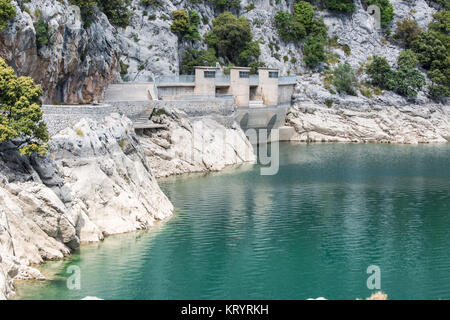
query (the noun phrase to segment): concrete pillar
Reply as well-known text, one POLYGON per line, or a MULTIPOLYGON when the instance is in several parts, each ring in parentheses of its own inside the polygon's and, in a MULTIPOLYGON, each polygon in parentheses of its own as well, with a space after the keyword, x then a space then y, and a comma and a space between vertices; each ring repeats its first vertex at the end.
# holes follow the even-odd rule
POLYGON ((259 78, 259 84, 257 90, 257 92, 262 98, 264 105, 269 106, 276 106, 278 103, 278 83, 279 69, 262 68, 258 68, 259 78))
POLYGON ((215 96, 216 92, 215 76, 217 72, 217 68, 211 67, 195 67, 195 83, 194 94, 199 95, 215 96))
POLYGON ((233 96, 236 106, 247 107, 249 106, 250 88, 249 78, 250 74, 250 68, 238 67, 230 68, 230 92, 233 96))

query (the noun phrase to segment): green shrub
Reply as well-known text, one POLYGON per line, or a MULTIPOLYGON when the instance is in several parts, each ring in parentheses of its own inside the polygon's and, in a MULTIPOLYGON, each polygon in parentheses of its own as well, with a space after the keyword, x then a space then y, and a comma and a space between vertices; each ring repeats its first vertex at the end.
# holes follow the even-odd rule
POLYGON ((361 87, 360 90, 361 94, 365 97, 367 98, 371 98, 373 94, 371 89, 369 88, 361 87))
POLYGON ((357 87, 357 81, 354 72, 349 64, 340 64, 333 72, 333 83, 339 93, 344 92, 351 95, 356 95, 355 90, 356 85, 357 87))
POLYGON ((103 11, 108 18, 111 24, 117 26, 124 28, 129 25, 131 21, 132 13, 128 8, 131 4, 131 0, 98 0, 100 9, 103 11))
POLYGON ((325 103, 328 108, 331 108, 334 102, 332 99, 327 99, 326 98, 325 103))
POLYGON ((350 12, 354 11, 355 7, 354 2, 354 0, 325 0, 325 4, 328 9, 337 11, 350 12))
POLYGON ((48 23, 45 22, 42 17, 38 20, 38 21, 34 23, 34 25, 36 36, 36 45, 38 49, 38 50, 48 44, 50 39, 50 35, 48 23))
POLYGON ((415 20, 408 18, 404 19, 396 22, 397 26, 396 33, 394 34, 394 38, 401 40, 405 46, 405 47, 409 48, 413 40, 414 41, 419 36, 422 31, 415 20))
POLYGON ((206 51, 204 50, 196 50, 192 49, 188 50, 184 53, 184 57, 183 57, 180 69, 180 73, 185 74, 194 74, 194 66, 215 66, 218 61, 215 51, 212 47, 206 51))
POLYGON ((200 16, 196 10, 190 10, 189 13, 183 9, 181 10, 176 10, 172 12, 172 16, 174 20, 171 26, 171 31, 179 36, 179 38, 186 38, 192 41, 197 41, 201 39, 200 35, 198 31, 198 26, 200 23, 200 16))
POLYGON ((436 68, 442 61, 444 61, 448 53, 446 46, 441 42, 437 33, 433 31, 426 32, 422 32, 411 44, 411 49, 416 53, 420 63, 422 67, 428 70, 436 68))
POLYGON ((415 67, 418 61, 414 54, 411 50, 405 50, 399 55, 397 63, 398 67, 398 70, 393 70, 385 58, 374 56, 373 61, 367 68, 367 73, 371 78, 373 84, 381 88, 394 91, 402 95, 410 97, 415 97, 422 88, 425 83, 425 78, 419 70, 415 67))
POLYGON ((289 12, 283 11, 278 11, 275 16, 275 24, 277 31, 280 36, 282 40, 287 42, 294 41, 292 42, 298 41, 305 37, 306 31, 304 25, 296 20, 289 12))
POLYGON ((450 56, 447 56, 440 69, 437 68, 429 71, 428 76, 432 83, 429 87, 430 92, 431 96, 438 98, 441 97, 446 97, 450 96, 450 56))
POLYGON ((305 1, 300 1, 295 3, 294 2, 294 6, 295 18, 297 22, 302 24, 309 33, 314 16, 314 7, 309 3, 305 1))
POLYGON ((376 56, 372 56, 372 62, 368 65, 366 69, 366 73, 368 74, 371 79, 372 84, 381 88, 385 88, 392 87, 393 75, 393 71, 391 67, 387 61, 384 57, 376 56))
POLYGON ((85 24, 89 25, 92 21, 92 16, 96 7, 103 11, 108 18, 111 24, 121 27, 126 27, 131 22, 132 12, 127 8, 131 5, 131 0, 70 0, 71 3, 78 6, 80 9, 82 18, 85 24))
POLYGON ((399 67, 416 68, 419 63, 419 61, 416 55, 412 50, 408 49, 407 50, 403 50, 400 54, 397 60, 397 63, 399 67))
POLYGON ((10 3, 10 0, 0 0, 0 31, 4 29, 7 25, 8 21, 12 19, 16 16, 16 10, 14 6, 10 3))
POLYGON ((253 61, 255 62, 251 62, 248 66, 250 67, 250 74, 256 74, 258 73, 258 69, 261 68, 266 67, 266 64, 263 62, 257 61, 253 61))
POLYGON ((128 74, 128 71, 129 65, 122 61, 119 61, 120 69, 120 74, 123 76, 128 74))
POLYGON ((327 57, 325 47, 327 43, 327 28, 323 21, 324 20, 313 20, 311 27, 311 33, 307 37, 305 41, 303 49, 304 53, 304 61, 308 67, 313 68, 317 67, 319 63, 325 61, 327 57))
POLYGON ((235 15, 230 12, 224 12, 212 21, 213 26, 211 32, 205 36, 206 42, 210 48, 214 48, 218 56, 223 58, 228 62, 233 63, 237 65, 249 63, 251 61, 256 61, 260 54, 259 43, 252 41, 252 35, 249 21, 244 17, 237 18, 235 15))
POLYGON ((17 77, 12 68, 8 66, 4 60, 0 58, 0 143, 6 142, 14 140, 15 144, 22 155, 23 154, 30 155, 34 153, 41 155, 47 154, 49 137, 46 125, 42 120, 41 99, 42 91, 40 85, 35 85, 33 79, 26 77, 17 77))
POLYGON ((417 69, 404 66, 400 66, 398 70, 394 74, 394 81, 395 85, 393 89, 396 92, 402 95, 410 97, 416 97, 419 91, 421 90, 425 83, 425 78, 421 72, 417 69))
MULTIPOLYGON (((215 9, 219 11, 230 10, 239 10, 241 6, 240 0, 205 0, 205 2, 212 4, 215 9)), ((191 2, 193 1, 191 0, 190 0, 191 2)))

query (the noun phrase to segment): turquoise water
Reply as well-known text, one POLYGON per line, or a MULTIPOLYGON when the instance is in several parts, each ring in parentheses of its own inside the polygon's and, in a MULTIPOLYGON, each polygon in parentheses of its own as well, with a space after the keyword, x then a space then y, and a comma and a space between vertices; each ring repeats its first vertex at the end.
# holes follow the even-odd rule
POLYGON ((378 265, 381 271, 381 290, 388 294, 390 299, 450 299, 450 145, 395 146, 391 145, 331 144, 296 145, 287 143, 280 146, 280 172, 274 176, 260 176, 258 166, 244 166, 221 173, 167 180, 160 184, 177 209, 175 217, 154 230, 112 237, 99 244, 84 246, 68 260, 48 263, 42 267, 45 274, 54 276, 54 281, 21 283, 18 298, 29 299, 77 299, 87 296, 95 296, 106 299, 302 299, 323 296, 329 299, 346 299, 367 298, 373 291, 366 287, 368 265, 378 265), (67 290, 67 268, 74 265, 81 269, 81 290, 67 290))

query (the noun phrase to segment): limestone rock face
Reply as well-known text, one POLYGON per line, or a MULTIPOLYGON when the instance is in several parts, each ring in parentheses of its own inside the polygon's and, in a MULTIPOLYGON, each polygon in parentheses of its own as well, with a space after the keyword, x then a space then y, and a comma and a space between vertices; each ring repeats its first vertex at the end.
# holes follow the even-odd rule
POLYGON ((228 128, 210 118, 205 118, 198 120, 187 118, 181 112, 169 111, 153 119, 157 122, 166 125, 167 129, 148 133, 140 137, 142 145, 153 171, 157 177, 163 177, 185 173, 218 171, 230 165, 256 161, 252 146, 241 129, 235 123, 228 128))
POLYGON ((150 166, 136 137, 130 119, 117 116, 105 118, 104 124, 89 120, 82 120, 72 128, 68 128, 53 137, 52 153, 56 162, 60 168, 62 177, 72 194, 73 214, 75 221, 82 220, 77 226, 81 235, 81 241, 94 241, 102 239, 102 235, 107 235, 127 232, 151 227, 155 221, 165 219, 171 215, 173 208, 170 202, 160 189, 151 171, 150 166), (84 228, 86 224, 88 229, 84 228))
MULTIPOLYGON (((170 30, 172 10, 185 8, 197 10, 202 18, 199 27, 199 32, 203 36, 211 30, 212 21, 217 14, 212 6, 202 2, 195 4, 188 0, 163 0, 156 6, 146 6, 139 0, 133 0, 131 6, 133 13, 130 25, 125 28, 112 26, 106 16, 96 9, 89 26, 84 26, 77 6, 70 6, 70 1, 32 0, 19 6, 17 0, 12 0, 17 10, 17 16, 0 34, 0 55, 21 75, 31 76, 44 87, 44 103, 52 103, 56 101, 67 103, 90 102, 101 99, 104 87, 111 82, 122 81, 137 81, 142 82, 153 81, 157 76, 178 74, 184 50, 188 48, 206 49, 206 44, 202 41, 191 43, 180 40, 170 30), (50 36, 48 44, 38 50, 36 44, 36 31, 33 24, 41 18, 48 23, 50 36), (128 67, 121 70, 119 62, 128 67)), ((348 63, 357 69, 372 55, 377 54, 385 57, 393 64, 402 48, 397 45, 384 39, 385 35, 375 29, 375 22, 362 5, 360 0, 355 0, 356 9, 352 13, 342 14, 326 10, 316 10, 316 17, 322 17, 329 30, 329 37, 337 36, 339 45, 348 45, 351 51, 348 56, 338 47, 331 49, 341 63, 348 63)), ((291 10, 293 1, 251 0, 242 0, 240 15, 246 17, 250 22, 254 40, 259 40, 261 52, 260 61, 264 62, 268 67, 279 68, 282 74, 297 74, 311 71, 304 64, 301 46, 285 42, 280 39, 274 24, 274 16, 278 10, 291 10), (249 4, 254 4, 254 8, 250 10, 249 4)), ((421 27, 425 28, 431 20, 435 9, 429 6, 426 0, 409 1, 391 0, 395 14, 391 29, 395 33, 395 22, 406 17, 413 17, 421 27)))
POLYGON ((0 56, 6 60, 16 71, 20 75, 33 77, 42 87, 44 92, 44 102, 51 103, 55 101, 69 103, 82 103, 100 100, 104 86, 117 78, 118 66, 118 47, 116 38, 113 34, 114 29, 109 23, 105 15, 99 12, 95 15, 93 23, 87 28, 83 28, 79 8, 71 5, 66 1, 40 0, 33 0, 19 7, 16 0, 11 2, 16 6, 17 15, 11 24, 0 33, 0 56), (36 32, 34 24, 39 18, 48 23, 49 37, 48 44, 38 49, 36 43, 36 32))
POLYGON ((90 120, 84 120, 53 137, 48 158, 29 158, 20 156, 9 143, 0 145, 0 299, 4 299, 13 294, 13 279, 42 279, 40 272, 29 265, 40 263, 46 260, 59 259, 67 255, 82 242, 92 242, 101 240, 108 235, 149 228, 157 221, 171 217, 174 207, 160 189, 151 170, 143 150, 136 137, 130 119, 114 115, 100 123, 90 120))
POLYGON ((395 106, 383 105, 361 105, 357 107, 340 105, 330 108, 311 102, 302 102, 294 105, 289 111, 287 117, 287 124, 295 128, 296 133, 292 140, 300 141, 323 142, 367 142, 416 144, 421 143, 441 143, 450 141, 450 107, 446 105, 395 106))

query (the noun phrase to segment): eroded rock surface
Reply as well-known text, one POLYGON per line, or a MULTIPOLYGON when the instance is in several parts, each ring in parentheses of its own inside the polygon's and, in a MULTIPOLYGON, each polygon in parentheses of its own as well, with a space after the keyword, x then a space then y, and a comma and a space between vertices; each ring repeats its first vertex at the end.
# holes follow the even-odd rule
POLYGON ((396 106, 384 105, 366 105, 352 106, 338 105, 330 108, 311 101, 303 101, 295 104, 289 111, 287 118, 287 124, 295 128, 296 132, 292 139, 298 141, 325 142, 367 142, 390 143, 406 143, 410 144, 425 143, 442 143, 450 141, 450 105, 400 105, 396 106))
POLYGON ((82 242, 90 242, 102 240, 104 236, 149 228, 157 221, 170 217, 174 207, 160 189, 152 172, 142 148, 134 133, 131 120, 114 114, 101 123, 90 120, 83 120, 53 137, 49 157, 44 159, 34 157, 30 159, 21 156, 9 145, 3 144, 0 154, 0 298, 6 298, 13 293, 13 279, 43 278, 39 271, 30 266, 47 260, 59 259, 67 255, 82 242))
POLYGON ((204 118, 200 120, 191 119, 184 116, 182 112, 170 111, 153 118, 156 123, 164 124, 167 128, 163 130, 150 131, 139 138, 153 171, 157 177, 163 177, 185 173, 218 171, 227 166, 247 162, 253 162, 257 159, 253 151, 253 147, 237 124, 227 127, 210 118, 204 118))

